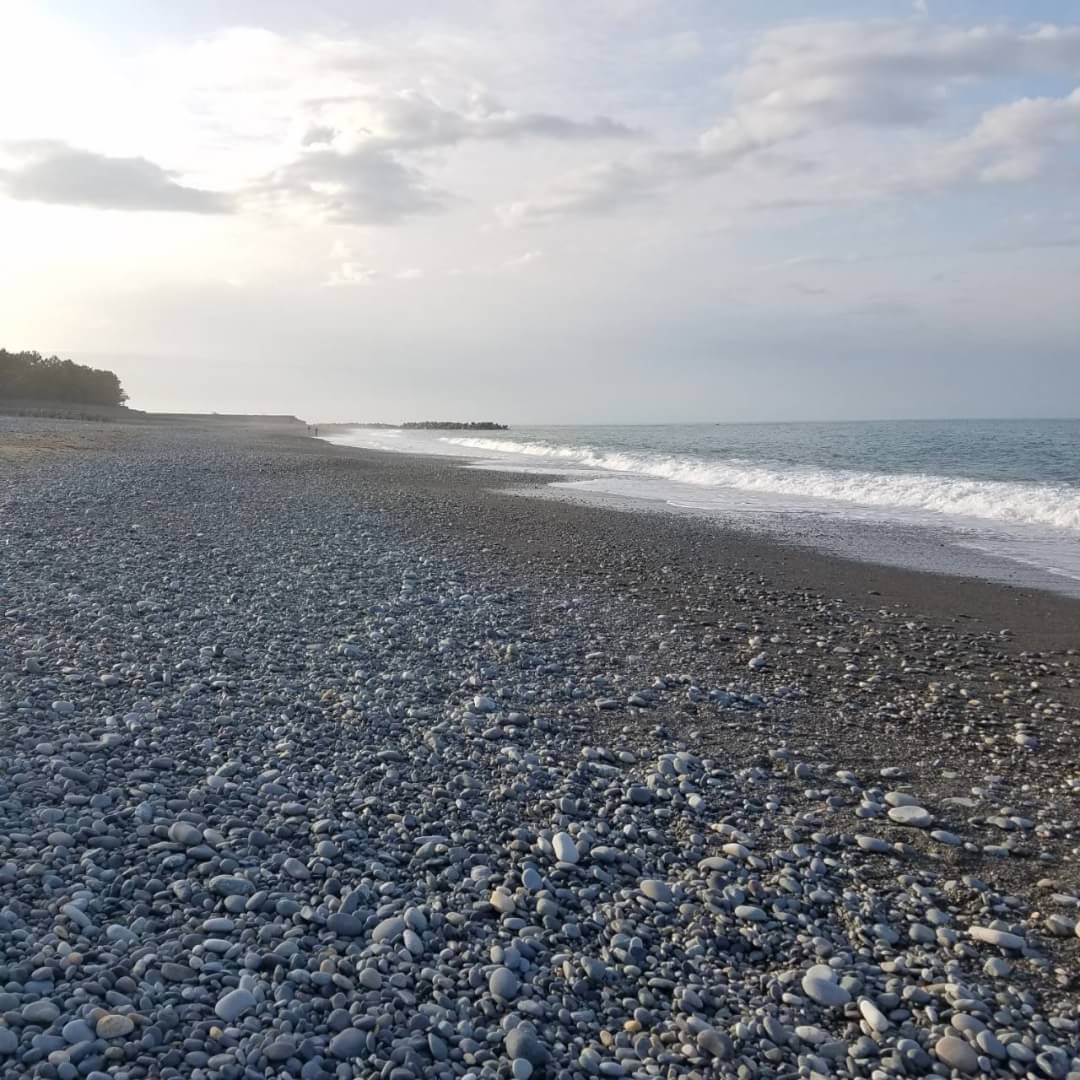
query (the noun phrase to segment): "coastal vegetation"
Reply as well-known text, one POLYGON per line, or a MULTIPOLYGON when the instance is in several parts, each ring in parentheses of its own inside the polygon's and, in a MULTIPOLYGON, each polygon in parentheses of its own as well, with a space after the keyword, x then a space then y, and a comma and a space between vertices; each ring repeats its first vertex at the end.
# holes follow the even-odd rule
POLYGON ((128 398, 116 374, 112 371, 97 369, 55 356, 45 357, 34 351, 16 352, 0 349, 0 401, 54 402, 113 407, 123 405, 128 398))

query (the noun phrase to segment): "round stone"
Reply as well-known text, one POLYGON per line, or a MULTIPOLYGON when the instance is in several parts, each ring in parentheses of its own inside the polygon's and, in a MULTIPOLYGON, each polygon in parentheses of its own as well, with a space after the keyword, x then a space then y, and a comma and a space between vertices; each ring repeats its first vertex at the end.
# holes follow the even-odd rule
POLYGON ((958 835, 949 831, 940 829, 931 830, 930 836, 938 842, 949 846, 958 847, 963 845, 963 839, 958 835))
POLYGON ((255 892, 255 887, 249 879, 228 875, 218 875, 210 880, 210 889, 219 896, 227 897, 236 896, 249 896, 255 892))
POLYGON ((504 1044, 507 1055, 513 1059, 524 1059, 533 1065, 542 1065, 549 1059, 550 1055, 529 1025, 520 1025, 506 1034, 504 1044))
POLYGON ((891 854, 893 851, 892 845, 887 841, 882 838, 863 834, 859 834, 855 836, 855 840, 859 848, 870 853, 891 854))
POLYGON ((889 1030, 892 1024, 876 1005, 868 999, 864 998, 859 1001, 859 1011, 868 1026, 876 1033, 883 1033, 889 1030))
POLYGON ((965 1041, 955 1036, 945 1035, 936 1042, 934 1049, 938 1059, 951 1068, 966 1074, 974 1074, 979 1072, 978 1056, 973 1048, 965 1041))
POLYGON ((1022 951, 1026 944, 1023 938, 1015 934, 986 927, 974 926, 969 929, 970 936, 976 940, 1005 949, 1015 951, 1022 951))
POLYGON ((699 1047, 715 1057, 722 1058, 727 1058, 731 1055, 733 1048, 729 1037, 712 1027, 707 1027, 697 1033, 696 1040, 699 1047))
POLYGON ((398 916, 391 916, 378 923, 372 934, 372 941, 376 943, 393 942, 403 935, 406 928, 405 918, 398 916))
POLYGON ((215 1007, 215 1012, 219 1019, 228 1024, 233 1023, 243 1015, 256 1007, 256 999, 251 992, 242 988, 237 988, 220 997, 215 1007))
POLYGON ((298 859, 294 857, 287 858, 282 866, 283 871, 295 880, 306 880, 310 879, 311 875, 307 866, 298 859))
POLYGON ((516 974, 505 966, 499 966, 492 971, 489 977, 489 990, 494 997, 503 1001, 512 1001, 517 995, 520 989, 520 980, 516 974))
POLYGON ((510 892, 505 888, 498 888, 493 890, 490 896, 489 901, 494 908, 502 914, 511 914, 516 908, 516 903, 510 892))
POLYGON ((168 832, 170 840, 176 843, 191 847, 202 843, 203 837, 201 830, 186 821, 177 821, 170 826, 168 832))
POLYGON ((670 903, 673 897, 671 889, 667 883, 658 879, 644 879, 640 884, 641 891, 646 897, 655 902, 660 903, 670 903))
POLYGON ((130 1034, 134 1029, 134 1023, 128 1016, 119 1014, 106 1014, 99 1019, 96 1025, 96 1033, 99 1038, 106 1039, 122 1038, 130 1034))
POLYGON ((934 821, 933 815, 919 805, 906 804, 892 807, 888 812, 889 819, 896 823, 907 826, 922 828, 928 828, 934 821))
POLYGON ((339 911, 331 913, 327 920, 327 928, 337 936, 346 937, 360 937, 365 931, 365 921, 356 915, 339 911))
POLYGON ((356 1028, 350 1027, 339 1033, 330 1040, 329 1047, 330 1053, 336 1057, 344 1060, 361 1057, 366 1051, 367 1045, 367 1037, 365 1033, 356 1028))
POLYGON ((62 1030, 62 1037, 70 1044, 72 1045, 94 1039, 94 1032, 86 1021, 79 1019, 75 1019, 65 1024, 62 1030))
POLYGON ((766 912, 760 907, 756 905, 740 904, 735 907, 734 913, 737 918, 744 921, 753 922, 762 922, 768 919, 766 912))
POLYGON ((62 1015, 59 1007, 50 1000, 40 1000, 24 1006, 21 1012, 22 1019, 29 1024, 44 1026, 50 1025, 62 1015))
POLYGON ((276 1040, 267 1047, 265 1052, 268 1060, 276 1062, 283 1061, 295 1055, 296 1051, 296 1043, 292 1038, 284 1037, 276 1040))
POLYGON ((850 993, 837 982, 835 972, 826 965, 815 965, 808 970, 801 982, 803 990, 815 1003, 827 1008, 839 1008, 851 1001, 850 993))
POLYGON ((568 833, 560 831, 556 833, 552 839, 552 845, 556 859, 560 862, 571 864, 577 863, 579 859, 579 852, 575 841, 568 833))

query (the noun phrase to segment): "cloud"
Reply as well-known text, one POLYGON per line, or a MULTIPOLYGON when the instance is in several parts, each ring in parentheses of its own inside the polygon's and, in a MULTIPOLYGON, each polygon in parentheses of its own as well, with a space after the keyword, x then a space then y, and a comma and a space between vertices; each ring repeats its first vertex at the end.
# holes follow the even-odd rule
POLYGON ((1027 98, 986 111, 969 137, 958 145, 968 150, 979 160, 980 178, 986 180, 1022 180, 1038 174, 1048 162, 1054 150, 1080 144, 1080 87, 1064 98, 1027 98))
POLYGON ((306 128, 298 154, 255 186, 278 200, 294 200, 311 206, 327 220, 354 225, 393 224, 418 215, 443 211, 454 199, 434 187, 415 162, 417 155, 469 141, 508 142, 537 138, 571 141, 626 139, 636 137, 631 129, 605 116, 582 121, 551 113, 509 111, 485 94, 473 94, 462 108, 451 108, 422 93, 410 90, 320 103, 318 119, 306 128))
POLYGON ((965 81, 1020 71, 1075 71, 1080 64, 1080 28, 1046 26, 1027 31, 1008 26, 959 29, 920 22, 835 21, 799 24, 778 28, 766 34, 736 78, 736 112, 759 138, 785 137, 817 127, 849 123, 886 125, 922 123, 941 112, 948 100, 948 92, 965 81))
POLYGON ((334 137, 336 133, 333 127, 326 125, 312 125, 305 133, 301 141, 302 146, 309 146, 326 145, 332 143, 334 137))
POLYGON ((231 199, 222 193, 186 186, 176 180, 175 174, 142 157, 113 157, 78 148, 59 141, 32 140, 4 144, 4 154, 15 162, 14 167, 0 169, 0 191, 11 199, 116 210, 189 212, 206 214, 225 213, 232 209, 231 199))
MULTIPOLYGON (((60 52, 66 64, 0 123, 0 138, 38 139, 41 132, 66 141, 18 143, 21 157, 8 162, 0 153, 0 191, 14 197, 110 208, 166 209, 210 213, 246 207, 321 216, 330 222, 394 224, 456 204, 439 182, 455 165, 450 151, 468 142, 501 147, 542 139, 578 147, 631 141, 637 133, 598 109, 576 116, 573 102, 537 89, 514 68, 513 45, 494 30, 464 33, 444 19, 343 19, 334 35, 303 32, 278 33, 266 28, 221 26, 197 37, 163 34, 147 50, 86 42, 74 56, 60 52), (107 147, 134 145, 143 157, 111 158, 76 149, 73 143, 107 147), (193 185, 154 163, 163 160, 197 170, 200 185, 234 193, 234 198, 193 185), (514 109, 487 89, 492 79, 528 97, 530 105, 514 109)), ((26 51, 14 32, 0 68, 0 87, 10 98, 35 72, 12 61, 26 51)), ((42 55, 62 34, 45 17, 35 47, 42 55)))
POLYGON ((542 224, 576 214, 600 215, 612 212, 631 202, 653 198, 660 187, 659 159, 605 162, 569 175, 554 183, 543 193, 535 198, 511 203, 499 208, 498 216, 506 225, 527 225, 542 224))
POLYGON ((528 138, 545 138, 568 141, 628 139, 636 136, 632 129, 610 118, 602 116, 582 121, 555 114, 542 112, 518 113, 507 109, 486 94, 473 94, 462 108, 449 107, 414 89, 358 102, 367 115, 367 127, 363 134, 368 141, 396 150, 412 150, 448 146, 469 140, 513 141, 528 138))
MULTIPOLYGON (((797 23, 767 31, 732 78, 732 107, 682 150, 647 150, 564 176, 536 194, 502 208, 501 217, 512 224, 544 223, 568 215, 605 213, 658 196, 679 185, 714 177, 726 177, 746 165, 760 166, 792 144, 813 145, 819 161, 835 169, 843 153, 830 154, 819 142, 841 127, 882 135, 901 129, 924 132, 939 120, 957 88, 975 80, 1019 72, 1074 72, 1080 65, 1080 27, 1046 26, 1023 30, 1007 26, 958 29, 923 22, 832 21, 797 23)), ((1068 98, 1012 102, 989 109, 968 136, 927 141, 923 160, 912 166, 908 149, 897 162, 887 162, 882 175, 847 170, 848 198, 878 198, 895 192, 947 186, 971 175, 988 182, 1028 179, 1042 171, 1055 147, 1075 138, 1077 94, 1068 98)), ((800 180, 798 192, 756 197, 763 206, 835 204, 841 197, 837 189, 806 193, 800 180)), ((871 148, 878 161, 888 154, 888 144, 871 148)), ((815 162, 802 162, 811 171, 815 162)))
POLYGON ((253 191, 268 196, 274 202, 286 201, 309 206, 328 221, 349 225, 380 225, 395 224, 418 215, 439 212, 447 206, 448 196, 432 188, 422 174, 385 149, 362 144, 348 150, 319 146, 308 149, 263 180, 253 191))

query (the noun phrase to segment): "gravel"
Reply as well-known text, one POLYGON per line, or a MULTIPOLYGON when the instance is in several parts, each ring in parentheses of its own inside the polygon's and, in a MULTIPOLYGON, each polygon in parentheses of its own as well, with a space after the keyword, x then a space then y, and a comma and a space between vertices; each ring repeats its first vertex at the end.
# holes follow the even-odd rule
MULTIPOLYGON (((785 623, 756 592, 706 653, 642 626, 642 598, 575 574, 534 573, 439 520, 447 506, 415 487, 367 478, 364 456, 323 452, 304 443, 176 431, 132 436, 106 452, 28 470, 0 494, 0 726, 0 1075, 5 1077, 408 1078, 990 1075, 1065 1077, 1080 1071, 1074 890, 1064 808, 972 773, 955 740, 941 743, 938 776, 953 767, 971 782, 941 786, 930 773, 825 752, 826 736, 803 753, 792 733, 838 701, 862 710, 867 731, 882 723, 883 692, 946 695, 955 656, 913 649, 906 664, 928 670, 890 685, 877 665, 911 630, 846 653, 847 615, 795 598, 785 623), (1031 889, 1018 892, 983 870, 1024 860, 1031 889), (803 648, 826 670, 803 675, 803 648), (934 839, 931 821, 961 842, 934 839)), ((961 706, 974 731, 1012 705, 961 706)), ((997 752, 1008 762, 1036 752, 1014 740, 1010 718, 997 752)), ((998 656, 1006 690, 1030 669, 998 656)))

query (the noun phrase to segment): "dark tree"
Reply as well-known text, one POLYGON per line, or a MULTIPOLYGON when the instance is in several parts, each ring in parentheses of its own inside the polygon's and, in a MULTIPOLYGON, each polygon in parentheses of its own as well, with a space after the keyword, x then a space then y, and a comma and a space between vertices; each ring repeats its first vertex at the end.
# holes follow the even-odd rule
POLYGON ((38 352, 24 352, 14 353, 0 348, 0 400, 52 401, 105 406, 120 406, 128 399, 115 372, 93 368, 54 356, 42 357, 38 352))

